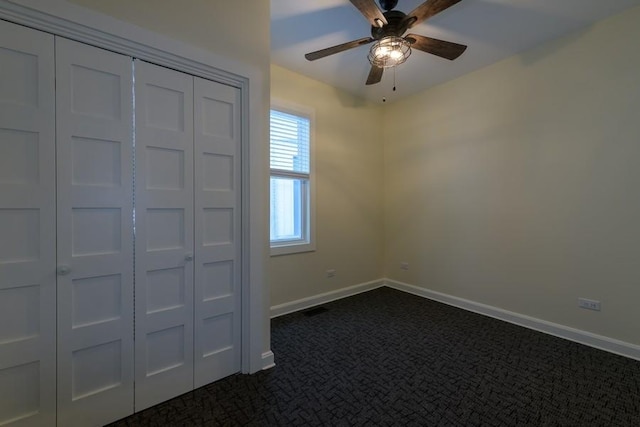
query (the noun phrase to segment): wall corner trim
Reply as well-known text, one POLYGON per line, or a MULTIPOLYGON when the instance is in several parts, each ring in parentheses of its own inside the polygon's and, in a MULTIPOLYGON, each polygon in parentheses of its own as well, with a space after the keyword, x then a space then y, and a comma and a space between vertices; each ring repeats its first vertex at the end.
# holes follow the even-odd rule
POLYGON ((562 325, 472 301, 390 279, 383 279, 384 286, 416 295, 452 306, 507 322, 595 348, 640 361, 640 346, 600 335, 562 325))
POLYGON ((267 370, 275 367, 276 365, 274 359, 274 354, 271 350, 266 352, 262 353, 262 370, 267 370))

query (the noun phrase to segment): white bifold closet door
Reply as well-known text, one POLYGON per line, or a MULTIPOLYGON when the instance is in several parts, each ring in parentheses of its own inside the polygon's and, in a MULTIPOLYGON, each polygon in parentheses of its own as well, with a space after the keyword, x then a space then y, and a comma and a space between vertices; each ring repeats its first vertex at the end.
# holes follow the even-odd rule
POLYGON ((193 389, 193 327, 194 323, 193 302, 193 260, 194 256, 193 229, 193 76, 135 60, 136 136, 136 295, 135 310, 136 350, 136 410, 143 409, 193 389))
POLYGON ((241 231, 240 198, 240 148, 241 144, 240 111, 240 90, 235 88, 199 78, 195 78, 195 170, 195 241, 196 245, 195 276, 195 387, 199 387, 239 371, 241 359, 240 339, 241 335, 240 250, 241 231))
POLYGON ((55 424, 55 339, 56 299, 55 254, 55 154, 54 39, 51 35, 0 21, 0 368, 0 425, 11 423, 16 426, 42 426, 55 424))
POLYGON ((135 61, 136 137, 136 302, 136 410, 140 410, 236 372, 240 370, 241 299, 240 290, 240 93, 237 89, 140 61, 135 61))
POLYGON ((129 57, 56 37, 57 186, 58 190, 57 208, 58 300, 57 387, 58 425, 100 425, 133 413, 134 350, 133 345, 133 283, 132 102, 132 61, 129 57))
POLYGON ((57 425, 103 425, 241 370, 241 299, 241 161, 240 90, 90 46, 0 21, 0 425, 30 426, 57 425))

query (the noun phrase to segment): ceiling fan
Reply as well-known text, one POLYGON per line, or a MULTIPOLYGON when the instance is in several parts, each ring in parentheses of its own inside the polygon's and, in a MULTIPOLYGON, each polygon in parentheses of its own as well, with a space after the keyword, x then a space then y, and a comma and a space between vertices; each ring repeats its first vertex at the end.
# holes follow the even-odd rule
POLYGON ((412 48, 451 60, 456 59, 466 50, 467 46, 451 42, 436 39, 416 34, 409 34, 403 37, 404 33, 409 29, 459 2, 460 0, 427 0, 408 14, 394 9, 399 0, 377 0, 384 12, 375 4, 375 0, 349 0, 371 24, 371 37, 366 37, 305 54, 307 60, 312 61, 357 47, 375 42, 369 52, 368 58, 371 64, 371 68, 366 82, 367 86, 381 82, 384 68, 397 66, 405 61, 411 53, 412 48))

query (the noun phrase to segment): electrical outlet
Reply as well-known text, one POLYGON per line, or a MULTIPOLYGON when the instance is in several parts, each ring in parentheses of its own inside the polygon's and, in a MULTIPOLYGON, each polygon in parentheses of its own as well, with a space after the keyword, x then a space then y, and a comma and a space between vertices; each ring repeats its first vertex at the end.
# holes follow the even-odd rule
POLYGON ((409 270, 409 263, 407 262, 401 262, 400 264, 400 268, 403 270, 409 270))
POLYGON ((587 299, 585 298, 578 298, 578 303, 579 307, 586 309, 597 311, 601 311, 601 305, 600 301, 587 299))
POLYGON ((335 277, 336 275, 337 274, 335 269, 328 269, 330 270, 326 270, 326 277, 329 278, 335 277))

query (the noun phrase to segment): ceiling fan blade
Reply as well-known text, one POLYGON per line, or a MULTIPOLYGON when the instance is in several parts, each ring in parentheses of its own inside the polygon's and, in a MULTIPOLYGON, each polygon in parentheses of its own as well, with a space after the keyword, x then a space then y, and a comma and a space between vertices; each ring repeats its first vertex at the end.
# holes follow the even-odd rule
POLYGON ((376 4, 374 0, 349 0, 362 14, 370 23, 373 27, 382 27, 382 25, 386 25, 388 23, 385 17, 382 12, 376 4))
POLYGON ((305 58, 310 61, 313 61, 331 55, 354 48, 359 46, 364 45, 371 43, 374 39, 370 37, 367 37, 341 44, 309 53, 305 54, 305 58))
POLYGON ((366 83, 366 85, 370 85, 379 83, 381 81, 384 69, 385 68, 374 66, 376 65, 372 65, 371 69, 368 76, 366 83))
POLYGON ((467 46, 455 43, 427 37, 425 36, 414 34, 409 34, 404 38, 411 44, 411 48, 423 51, 446 59, 453 60, 457 58, 466 50, 467 46))
POLYGON ((427 0, 408 14, 406 16, 403 21, 408 23, 407 28, 410 28, 437 14, 462 0, 427 0))

